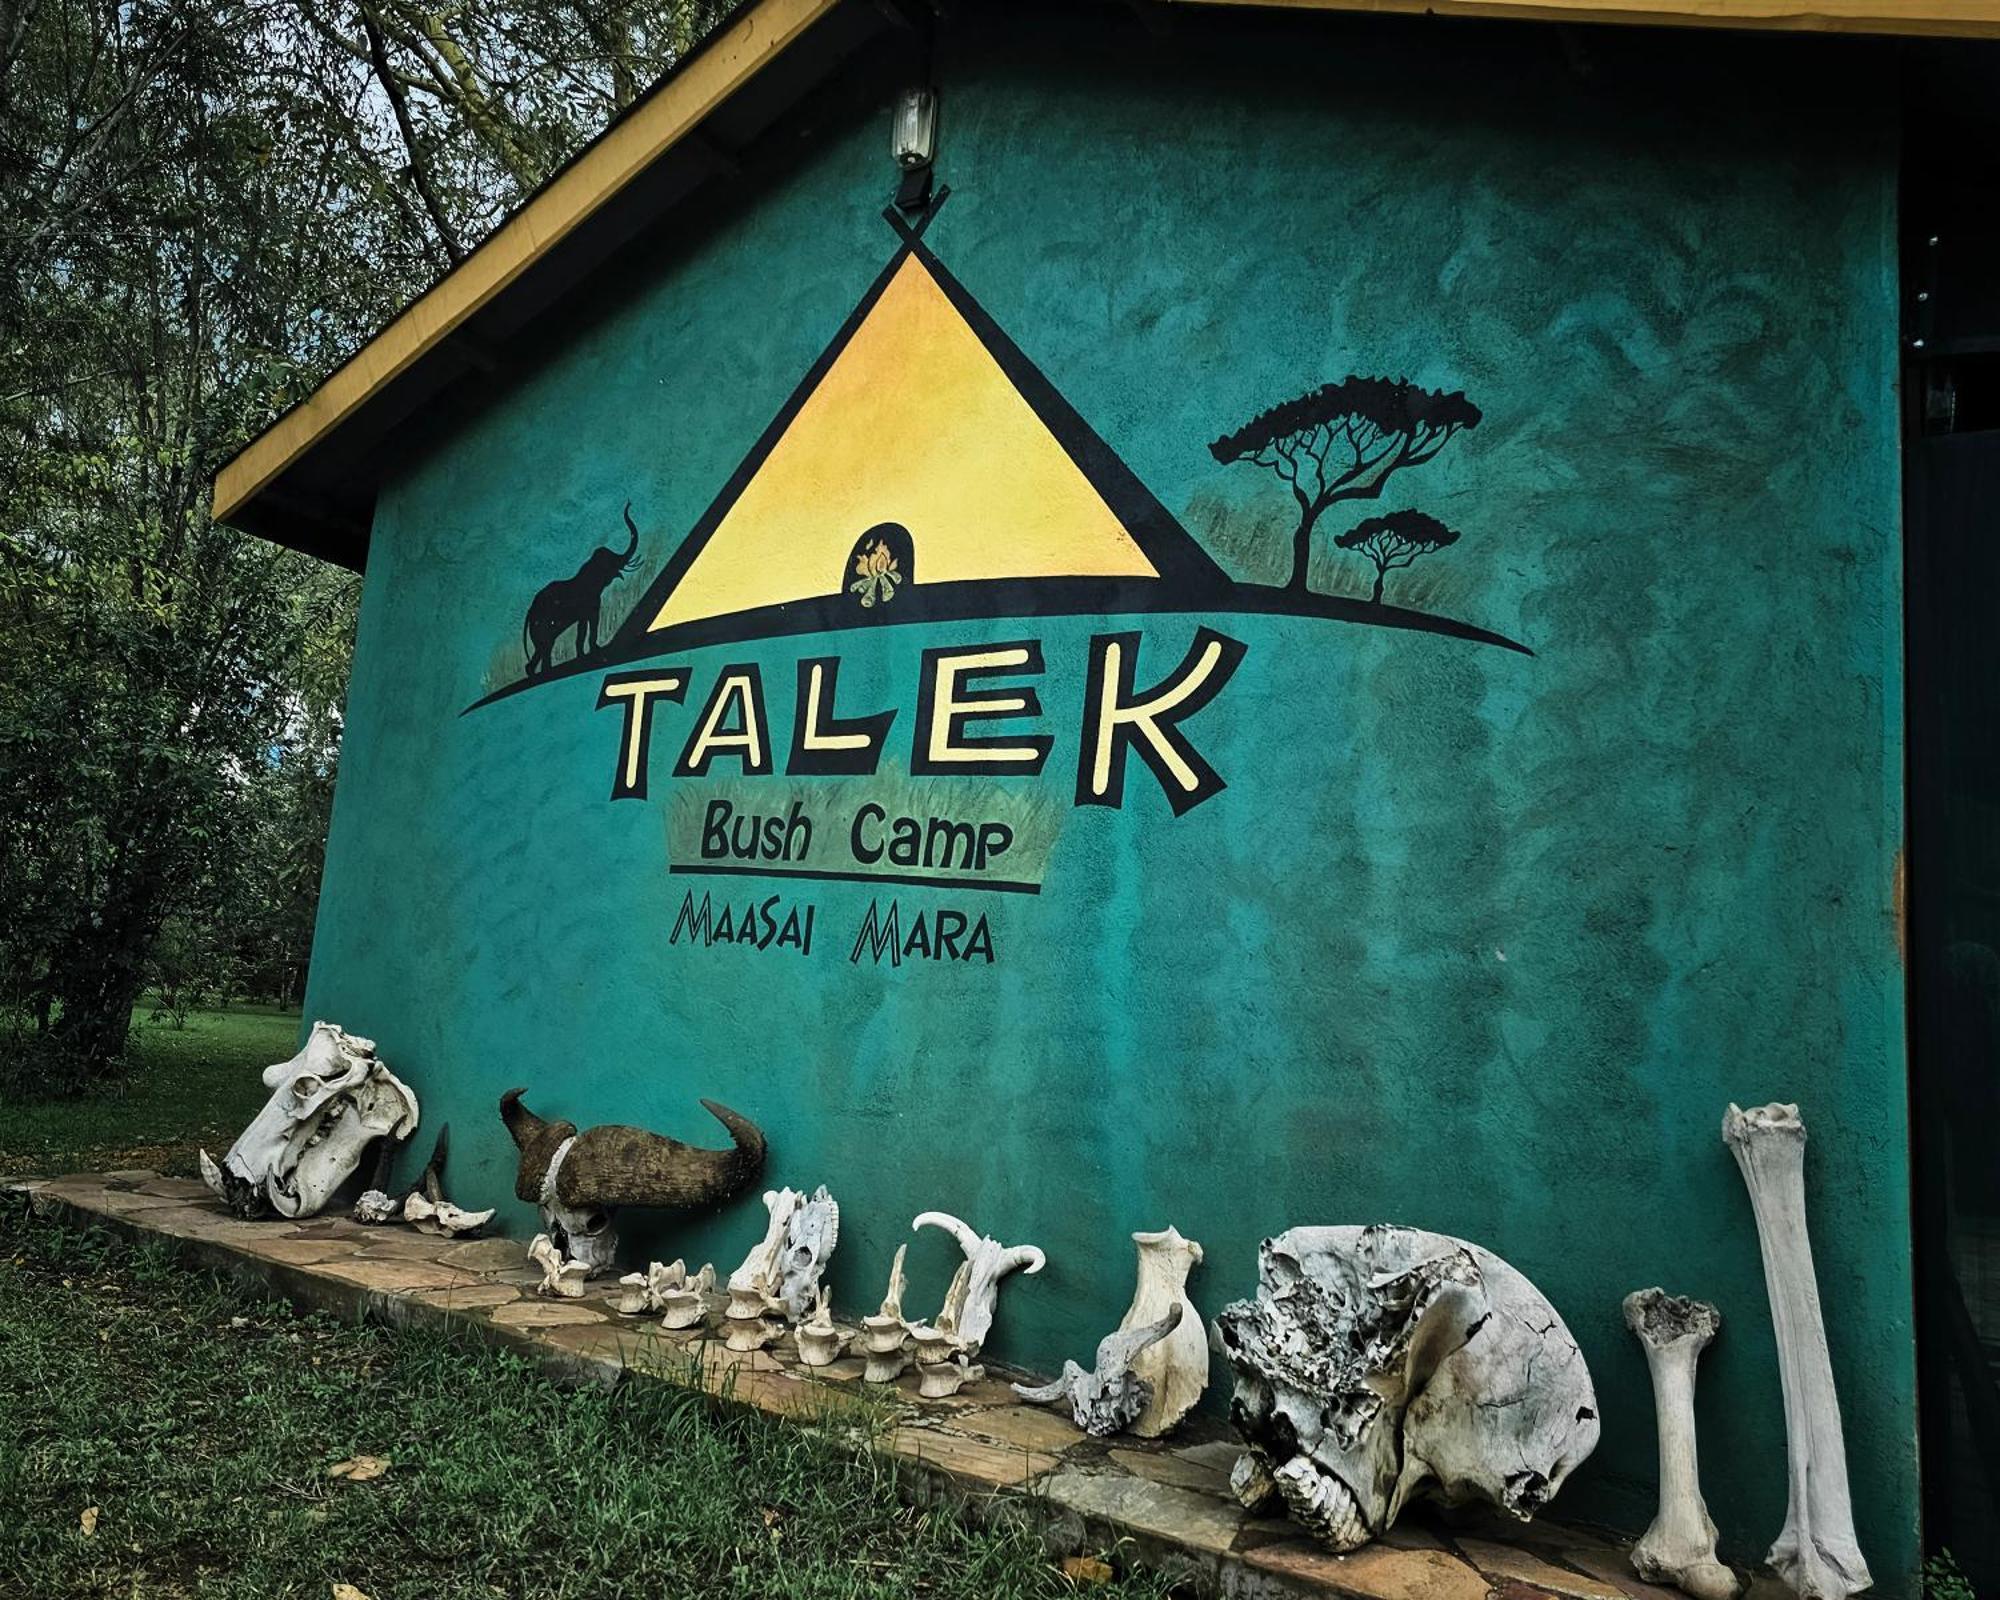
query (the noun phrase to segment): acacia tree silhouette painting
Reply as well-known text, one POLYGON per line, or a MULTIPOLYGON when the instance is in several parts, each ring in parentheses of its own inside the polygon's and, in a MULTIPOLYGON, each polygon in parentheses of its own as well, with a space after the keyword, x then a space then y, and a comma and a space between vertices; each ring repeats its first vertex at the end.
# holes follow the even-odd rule
POLYGON ((1292 569, 1286 588, 1305 592, 1314 527, 1327 508, 1340 501, 1377 498, 1393 474, 1431 461, 1459 431, 1477 426, 1483 413, 1460 391, 1429 391, 1406 380, 1351 376, 1270 408, 1209 446, 1218 463, 1248 462, 1271 470, 1290 488, 1300 512, 1292 538, 1292 569))
POLYGON ((1407 509, 1367 518, 1334 541, 1338 549, 1358 551, 1372 561, 1377 571, 1370 603, 1381 603, 1387 572, 1410 566, 1421 555, 1432 553, 1458 541, 1459 533, 1425 512, 1407 509))

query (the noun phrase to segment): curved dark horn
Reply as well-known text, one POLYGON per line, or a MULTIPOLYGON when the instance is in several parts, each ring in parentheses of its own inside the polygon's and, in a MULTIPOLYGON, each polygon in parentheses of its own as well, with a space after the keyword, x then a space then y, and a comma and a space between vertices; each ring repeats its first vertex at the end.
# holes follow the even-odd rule
POLYGON ((441 1125, 429 1159, 420 1175, 412 1192, 419 1192, 434 1204, 443 1199, 442 1176, 448 1153, 449 1123, 441 1125))
POLYGON ((765 1137, 755 1124, 721 1103, 702 1098, 699 1103, 728 1130, 736 1148, 734 1153, 750 1162, 750 1177, 754 1178, 760 1173, 766 1158, 767 1148, 765 1137))
POLYGON ((574 1124, 566 1121, 549 1123, 520 1103, 525 1088, 514 1088, 503 1094, 500 1100, 500 1115, 520 1153, 515 1192, 518 1198, 529 1203, 539 1203, 543 1179, 558 1147, 576 1132, 574 1124))
POLYGON ((631 535, 627 550, 623 554, 628 558, 636 553, 640 534, 631 515, 629 500, 624 506, 623 516, 631 535))
POLYGON ((363 1189, 386 1192, 395 1159, 407 1140, 399 1140, 392 1134, 386 1134, 375 1140, 368 1169, 363 1181, 363 1189))
POLYGON ((725 1151, 700 1148, 638 1128, 610 1124, 589 1129, 578 1137, 557 1178, 557 1198, 567 1206, 604 1208, 628 1205, 682 1209, 713 1207, 754 1183, 762 1172, 767 1144, 759 1128, 728 1108, 705 1100, 703 1106, 729 1129, 734 1147, 725 1151))

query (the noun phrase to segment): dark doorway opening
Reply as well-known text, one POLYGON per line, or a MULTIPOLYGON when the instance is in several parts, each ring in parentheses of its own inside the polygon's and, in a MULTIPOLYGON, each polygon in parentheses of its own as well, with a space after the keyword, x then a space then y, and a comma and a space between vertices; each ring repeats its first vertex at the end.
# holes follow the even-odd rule
POLYGON ((2000 1588, 2000 52, 1965 47, 1910 53, 1902 192, 1903 342, 1908 753, 1908 914, 1912 1122, 1925 1543, 1931 1553, 1948 1550, 1982 1593, 2000 1588))

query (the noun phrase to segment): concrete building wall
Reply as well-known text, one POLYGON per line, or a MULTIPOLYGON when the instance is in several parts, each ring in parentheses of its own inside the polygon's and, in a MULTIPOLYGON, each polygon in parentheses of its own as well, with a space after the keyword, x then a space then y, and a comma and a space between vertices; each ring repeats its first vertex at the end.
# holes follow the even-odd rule
MULTIPOLYGON (((1176 612, 1127 579, 1103 614, 1074 612, 1075 587, 995 582, 990 615, 877 627, 937 573, 1049 560, 1021 523, 970 526, 976 508, 1061 502, 1033 428, 948 372, 898 390, 895 331, 854 383, 871 420, 796 450, 787 505, 921 505, 911 586, 829 632, 668 643, 642 663, 685 669, 684 700, 655 710, 646 798, 610 800, 622 718, 587 671, 465 708, 519 678, 530 598, 638 523, 639 568, 606 593, 605 637, 638 606, 892 258, 885 104, 832 106, 720 216, 670 225, 589 290, 479 406, 440 424, 383 493, 374 532, 309 1008, 368 1034, 453 1130, 454 1194, 528 1231, 494 1099, 516 1083, 542 1113, 715 1139, 695 1097, 719 1097, 766 1128, 772 1183, 830 1184, 844 1205, 836 1300, 870 1309, 914 1212, 942 1206, 1050 1260, 1004 1293, 994 1352, 1043 1367, 1089 1352, 1130 1293, 1130 1230, 1176 1224, 1209 1250, 1194 1291, 1209 1314, 1252 1288, 1258 1240, 1291 1224, 1392 1220, 1472 1237, 1522 1268, 1569 1320, 1599 1384, 1604 1440, 1557 1507, 1636 1528, 1651 1514, 1654 1418, 1619 1297, 1647 1283, 1715 1300, 1726 1320, 1700 1386, 1707 1496, 1734 1555, 1759 1555, 1784 1515, 1783 1421, 1748 1199, 1717 1131, 1726 1103, 1798 1100, 1810 1127, 1809 1200, 1866 1554, 1894 1593, 1917 1550, 1902 984, 1893 909, 1901 756, 1892 116, 1869 51, 1630 33, 1204 19, 1153 38, 1135 25, 956 33, 942 49, 944 206, 923 240, 958 286, 1107 448, 1083 476, 1126 525, 1135 481, 1192 542, 1226 577, 1176 612), (1267 408, 1355 374, 1466 396, 1480 417, 1369 500, 1331 505, 1317 526, 1310 580, 1340 604, 1278 600, 1299 508, 1275 471, 1210 449, 1267 408), (1003 821, 1034 892, 680 874, 714 802, 815 820, 814 865, 863 871, 850 829, 861 808, 1003 821), (1093 637, 1137 633, 1136 690, 1172 674, 1205 626, 1243 649, 1232 673, 1179 729, 1227 787, 1176 815, 1164 780, 1129 758, 1121 805, 1077 805, 1093 637), (968 729, 1052 739, 1040 776, 915 776, 926 650, 1027 641, 1042 663, 966 686, 1032 685, 1042 714, 968 729), (838 658, 838 714, 896 713, 874 776, 788 777, 799 660, 838 658), (721 755, 704 779, 671 776, 725 665, 759 665, 775 771, 721 755), (1390 572, 1371 615, 1372 563, 1333 541, 1367 517, 1412 508, 1459 535, 1390 572), (757 918, 756 943, 673 937, 701 895, 757 918), (914 914, 962 913, 960 960, 907 948, 914 914), (854 945, 869 908, 902 914, 901 963, 854 945), (761 941, 771 921, 813 907, 812 950, 761 941)), ((762 1227, 750 1195, 711 1220, 634 1228, 634 1246, 732 1266, 762 1227)), ((707 558, 746 594, 791 580, 752 529, 707 558)), ((912 1307, 933 1308, 953 1262, 945 1239, 914 1242, 912 1307)))

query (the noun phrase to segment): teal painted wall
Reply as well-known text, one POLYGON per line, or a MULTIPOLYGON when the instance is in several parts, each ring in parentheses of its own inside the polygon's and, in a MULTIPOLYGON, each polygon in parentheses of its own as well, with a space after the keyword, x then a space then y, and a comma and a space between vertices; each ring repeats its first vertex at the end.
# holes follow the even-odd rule
MULTIPOLYGON (((656 555, 693 525, 889 256, 885 107, 826 112, 732 213, 630 250, 479 409, 447 420, 386 486, 375 522, 309 1009, 371 1035, 453 1131, 454 1194, 528 1232, 494 1098, 517 1082, 545 1115, 633 1121, 710 1142, 697 1095, 720 1097, 767 1128, 773 1183, 830 1184, 845 1205, 835 1292, 848 1310, 870 1307, 915 1211, 944 1206, 1051 1263, 1004 1294, 995 1352, 1044 1367, 1088 1352, 1130 1292, 1130 1230, 1174 1223, 1208 1247, 1196 1297, 1208 1314, 1252 1288, 1258 1239, 1292 1224, 1394 1220, 1475 1238, 1547 1291, 1583 1344, 1601 1395, 1605 1436, 1558 1508, 1637 1528, 1651 1513, 1654 1426, 1642 1361, 1618 1314, 1626 1290, 1656 1282, 1723 1308, 1699 1393, 1707 1496, 1734 1555, 1759 1555, 1784 1516, 1782 1421, 1770 1323, 1747 1199, 1717 1130, 1727 1102, 1800 1101, 1810 1129, 1808 1192, 1864 1547, 1885 1593, 1904 1591, 1917 1552, 1901 974, 1892 911, 1901 757, 1892 115, 1869 53, 1707 37, 1584 33, 1581 72, 1548 31, 1317 22, 1294 31, 1235 18, 1108 34, 962 31, 943 46, 943 176, 955 190, 927 242, 1162 502, 1241 578, 1280 576, 1290 500, 1267 473, 1214 461, 1207 443, 1272 403, 1353 371, 1468 392, 1485 421, 1356 515, 1413 503, 1463 530, 1459 544, 1390 579, 1398 595, 1521 640, 1535 653, 1308 617, 1207 617, 1248 649, 1234 680, 1187 728, 1230 787, 1180 819, 1136 762, 1123 809, 1070 808, 1088 636, 1140 628, 1143 683, 1180 660, 1199 617, 1057 618, 897 628, 672 652, 695 676, 688 706, 661 710, 648 801, 607 800, 619 731, 586 673, 469 713, 536 588, 609 538, 628 497, 656 555), (1039 897, 903 890, 902 903, 988 911, 997 962, 887 967, 847 960, 868 885, 797 885, 819 907, 813 956, 668 944, 688 880, 665 872, 671 764, 720 663, 762 661, 781 749, 800 655, 839 653, 843 710, 899 707, 890 756, 906 762, 921 649, 1032 636, 1044 641, 1049 770, 1037 784, 1060 827, 1039 897)), ((750 1195, 710 1222, 633 1233, 637 1246, 733 1266, 761 1229, 750 1195)), ((913 1307, 935 1306, 953 1253, 930 1233, 912 1245, 913 1307)), ((1354 587, 1357 559, 1323 549, 1315 580, 1354 587)), ((849 811, 868 780, 818 780, 849 811)))

